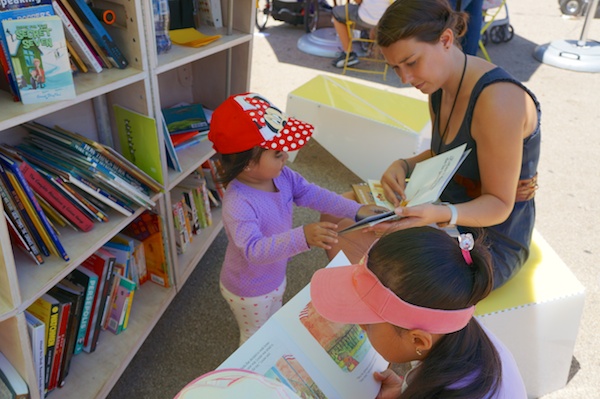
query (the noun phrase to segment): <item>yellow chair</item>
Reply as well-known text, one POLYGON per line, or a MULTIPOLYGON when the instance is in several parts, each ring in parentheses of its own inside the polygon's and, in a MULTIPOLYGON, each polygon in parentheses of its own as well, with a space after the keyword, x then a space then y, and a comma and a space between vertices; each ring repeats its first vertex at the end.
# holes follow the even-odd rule
POLYGON ((386 80, 388 65, 380 52, 375 40, 373 31, 369 32, 369 38, 355 37, 355 23, 349 20, 349 15, 348 6, 351 0, 347 0, 345 5, 346 21, 346 26, 348 33, 349 41, 349 45, 347 49, 345 49, 346 54, 346 58, 343 69, 342 74, 346 74, 347 71, 354 71, 366 73, 383 75, 383 80, 386 80), (354 43, 360 43, 361 47, 366 47, 366 55, 357 57, 361 61, 380 63, 384 64, 383 70, 375 70, 359 68, 352 66, 348 66, 348 60, 353 49, 354 43))

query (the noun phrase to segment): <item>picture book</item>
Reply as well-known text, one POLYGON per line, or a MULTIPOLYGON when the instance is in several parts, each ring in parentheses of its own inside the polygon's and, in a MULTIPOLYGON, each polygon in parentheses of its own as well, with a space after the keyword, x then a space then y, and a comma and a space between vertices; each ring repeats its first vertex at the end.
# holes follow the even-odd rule
POLYGON ((121 151, 124 157, 137 166, 162 185, 163 181, 162 171, 160 161, 160 150, 157 136, 156 123, 155 119, 134 111, 128 109, 119 105, 114 105, 115 120, 117 127, 121 151))
POLYGON ((164 287, 169 287, 171 283, 168 267, 167 258, 164 245, 162 221, 158 214, 149 211, 145 211, 133 220, 123 231, 123 233, 142 242, 144 246, 144 251, 147 271, 150 281, 155 283, 164 287))
POLYGON ((30 396, 29 389, 25 380, 2 352, 0 352, 0 393, 2 393, 2 397, 14 399, 28 399, 30 396))
MULTIPOLYGON (((373 372, 386 370, 388 362, 376 352, 370 343, 365 332, 357 325, 348 325, 330 322, 319 315, 310 302, 310 289, 309 284, 289 301, 252 336, 217 368, 221 370, 234 368, 249 370, 281 382, 301 397, 324 398, 376 398, 380 385, 373 377, 373 372)), ((328 267, 348 265, 349 261, 341 251, 330 263, 328 267)), ((247 396, 252 397, 252 393, 248 391, 247 396)))
POLYGON ((107 323, 106 329, 116 334, 122 333, 126 314, 135 290, 135 283, 125 277, 116 275, 114 284, 115 286, 113 297, 109 305, 107 323))
MULTIPOLYGON (((405 188, 405 193, 406 199, 401 205, 407 207, 436 202, 452 177, 456 171, 471 151, 466 149, 466 143, 449 151, 437 155, 424 161, 417 163, 405 188)), ((372 226, 385 221, 389 221, 399 218, 393 211, 393 206, 384 196, 383 189, 378 181, 374 180, 369 180, 369 186, 374 197, 375 204, 388 208, 390 211, 366 218, 340 231, 339 233, 349 232, 354 230, 372 226)))
POLYGON ((116 67, 122 69, 126 68, 128 66, 128 62, 125 56, 121 51, 117 44, 85 0, 66 0, 75 12, 87 30, 102 49, 105 54, 116 67))
POLYGON ((35 373, 37 380, 37 389, 41 397, 44 397, 44 390, 45 386, 44 379, 44 363, 45 341, 46 337, 45 332, 45 326, 43 322, 28 311, 24 311, 25 317, 32 347, 33 361, 35 369, 35 373))
POLYGON ((21 100, 25 104, 29 104, 69 99, 74 99, 76 95, 62 23, 59 17, 55 16, 1 21, 6 38, 8 51, 11 59, 11 63, 18 86, 21 100))
POLYGON ((83 306, 80 317, 76 341, 73 351, 74 355, 80 353, 83 349, 86 334, 94 300, 97 284, 98 286, 98 275, 87 268, 80 267, 73 270, 70 274, 66 276, 66 279, 85 288, 83 306))
POLYGON ((51 391, 58 387, 58 383, 59 373, 62 366, 64 352, 65 350, 68 325, 71 314, 72 307, 73 305, 71 301, 56 295, 54 291, 51 289, 48 294, 59 301, 59 314, 56 335, 56 340, 54 354, 50 371, 50 377, 47 389, 51 391))
POLYGON ((209 130, 209 124, 202 105, 197 103, 195 104, 188 104, 162 109, 162 113, 166 123, 169 134, 173 135, 176 134, 197 131, 201 132, 209 130))
POLYGON ((221 4, 220 0, 197 0, 195 3, 197 19, 195 20, 196 28, 200 28, 206 26, 217 28, 222 28, 223 26, 221 4))
POLYGON ((32 314, 39 319, 45 324, 46 344, 45 352, 44 375, 45 390, 47 390, 51 374, 51 371, 55 350, 57 335, 59 320, 59 301, 47 294, 43 294, 40 298, 37 299, 26 309, 32 314))
POLYGON ((178 156, 175 149, 174 144, 170 135, 163 115, 161 113, 160 117, 161 123, 161 129, 163 133, 163 139, 165 144, 167 159, 167 166, 172 169, 180 173, 182 170, 178 156))

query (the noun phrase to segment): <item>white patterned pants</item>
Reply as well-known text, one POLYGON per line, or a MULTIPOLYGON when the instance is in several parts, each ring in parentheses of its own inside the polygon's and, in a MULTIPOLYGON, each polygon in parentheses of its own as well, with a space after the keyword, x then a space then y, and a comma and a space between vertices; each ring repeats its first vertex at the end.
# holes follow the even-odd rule
POLYGON ((229 291, 220 283, 220 288, 222 296, 224 297, 233 313, 240 330, 240 346, 251 336, 278 310, 282 307, 283 296, 286 286, 285 278, 283 282, 275 291, 256 297, 241 297, 234 294, 229 291))

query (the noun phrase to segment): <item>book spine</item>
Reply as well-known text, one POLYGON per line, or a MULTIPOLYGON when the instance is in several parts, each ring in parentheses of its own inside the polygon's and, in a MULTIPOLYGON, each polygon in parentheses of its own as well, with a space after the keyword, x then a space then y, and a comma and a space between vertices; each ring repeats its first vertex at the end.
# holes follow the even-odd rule
POLYGON ((81 313, 77 332, 77 336, 73 352, 74 354, 78 354, 83 350, 84 342, 90 317, 98 280, 98 278, 90 274, 88 274, 76 269, 66 278, 85 287, 85 291, 81 313))
POLYGON ((89 25, 90 32, 95 38, 98 43, 113 62, 116 67, 122 69, 126 68, 128 66, 128 62, 114 41, 87 3, 83 0, 68 0, 75 11, 79 13, 79 17, 89 25))
POLYGON ((22 201, 15 188, 10 180, 6 170, 2 167, 0 167, 0 175, 8 191, 15 203, 22 219, 27 227, 37 246, 44 256, 50 256, 50 251, 42 239, 42 238, 26 209, 25 205, 22 201))
POLYGON ((59 305, 52 305, 51 310, 47 334, 47 343, 45 363, 45 386, 47 393, 49 391, 53 360, 54 357, 58 331, 59 315, 59 305))
POLYGON ((65 196, 68 196, 73 203, 82 211, 88 215, 92 218, 100 222, 108 222, 108 216, 71 187, 62 178, 58 176, 54 177, 49 176, 49 177, 53 184, 65 194, 65 196))
POLYGON ((44 323, 28 311, 25 311, 26 318, 32 346, 32 351, 34 359, 35 372, 37 379, 37 389, 40 396, 42 399, 44 396, 44 362, 45 340, 45 327, 44 323))
POLYGON ((13 74, 12 65, 8 57, 8 53, 5 49, 4 43, 0 39, 0 66, 4 74, 14 101, 16 102, 20 101, 19 93, 17 84, 13 74))
POLYGON ((26 194, 29 198, 43 225, 49 235, 59 254, 65 261, 69 261, 70 259, 66 251, 62 245, 57 235, 38 202, 37 201, 34 194, 26 181, 19 168, 14 163, 9 166, 23 188, 26 194))
POLYGON ((69 42, 82 59, 85 65, 96 73, 102 72, 102 66, 91 48, 71 20, 69 16, 62 7, 57 0, 51 2, 55 12, 61 19, 65 28, 66 37, 69 42))
POLYGON ((48 391, 55 389, 58 385, 58 380, 60 371, 62 364, 66 341, 67 328, 71 309, 71 303, 62 303, 60 306, 57 329, 57 334, 54 354, 52 362, 51 373, 48 387, 48 391))
POLYGON ((98 316, 96 320, 95 327, 91 340, 90 347, 90 352, 95 351, 102 326, 103 316, 105 311, 106 305, 106 299, 114 277, 113 269, 115 264, 116 259, 113 257, 111 257, 107 268, 107 272, 105 278, 103 290, 98 310, 98 316))
POLYGON ((1 178, 0 180, 0 194, 5 208, 8 212, 10 218, 21 236, 25 241, 32 255, 39 264, 44 262, 41 252, 29 230, 25 224, 18 210, 6 188, 1 178))
POLYGON ((74 185, 92 196, 97 199, 126 216, 131 216, 134 211, 127 205, 118 200, 113 196, 100 188, 95 186, 87 180, 81 177, 73 175, 69 175, 69 179, 68 182, 74 185))
POLYGON ((42 176, 26 162, 22 162, 19 166, 25 178, 32 188, 43 198, 71 222, 81 230, 85 232, 90 231, 94 226, 93 222, 57 190, 53 187, 51 183, 42 176))

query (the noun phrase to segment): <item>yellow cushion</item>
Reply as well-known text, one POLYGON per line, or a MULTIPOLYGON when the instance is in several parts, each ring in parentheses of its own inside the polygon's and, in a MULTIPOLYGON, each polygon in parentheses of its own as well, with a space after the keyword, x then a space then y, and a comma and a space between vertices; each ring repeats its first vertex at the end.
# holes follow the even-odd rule
POLYGON ((475 314, 479 316, 507 310, 528 305, 551 301, 585 291, 584 287, 575 276, 538 232, 534 230, 529 259, 518 273, 503 286, 493 291, 488 297, 477 304, 475 314))
POLYGON ((403 129, 415 132, 420 132, 430 119, 427 103, 423 101, 345 80, 327 76, 319 75, 291 92, 290 95, 306 99, 356 115, 403 129), (402 117, 402 122, 397 118, 402 117))

